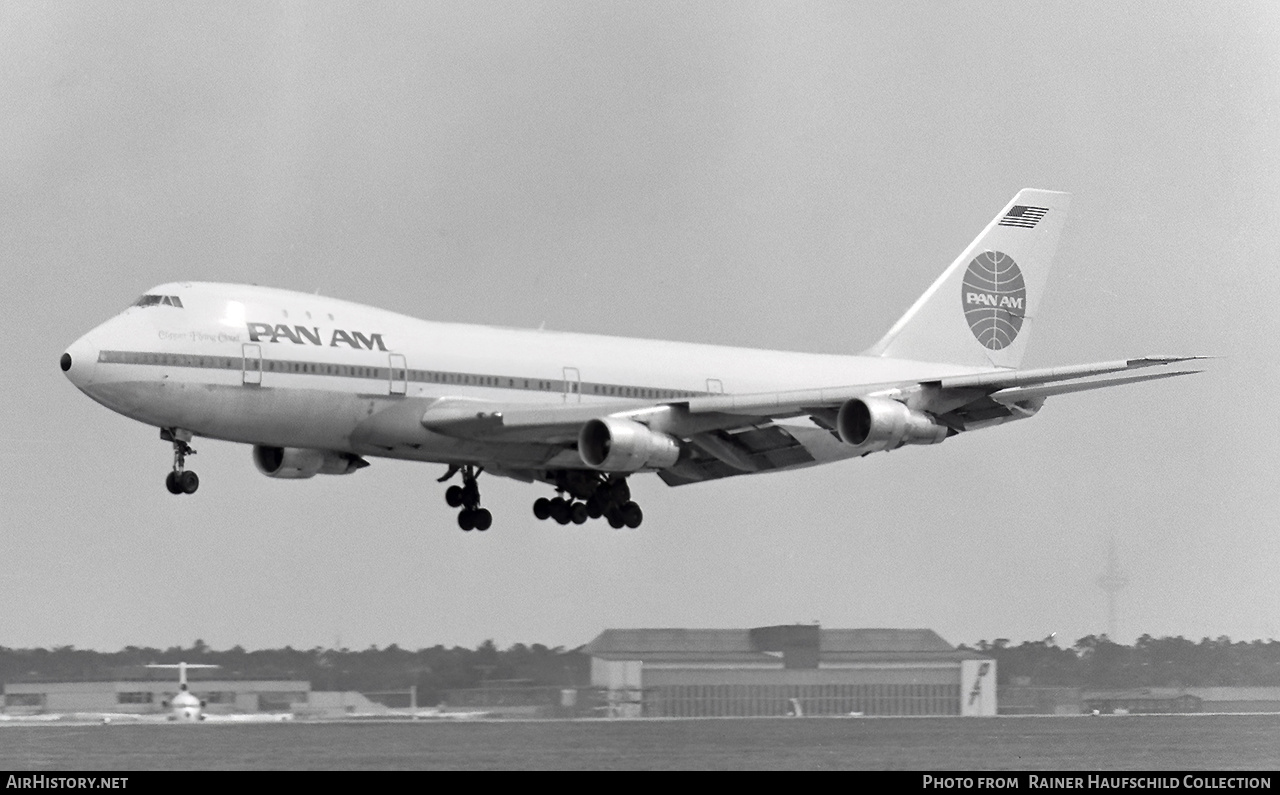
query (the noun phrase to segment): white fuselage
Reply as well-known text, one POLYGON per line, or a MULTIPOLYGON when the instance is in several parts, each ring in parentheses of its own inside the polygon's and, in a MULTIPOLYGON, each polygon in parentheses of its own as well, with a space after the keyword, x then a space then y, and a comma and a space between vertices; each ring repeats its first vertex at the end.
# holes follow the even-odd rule
POLYGON ((184 689, 174 696, 169 705, 171 710, 170 719, 182 722, 197 722, 202 719, 203 708, 200 700, 184 689))
MULTIPOLYGON (((742 394, 804 388, 907 381, 979 372, 971 367, 864 356, 839 356, 432 322, 331 298, 257 286, 207 283, 175 283, 154 287, 150 294, 179 297, 181 305, 133 306, 95 329, 69 347, 68 377, 95 400, 124 415, 156 427, 185 429, 197 435, 237 442, 439 462, 575 468, 584 467, 574 451, 546 444, 493 443, 454 438, 427 431, 420 423, 423 408, 442 396, 512 403, 610 403, 619 406, 721 392, 742 394)), ((841 457, 830 449, 823 458, 841 457)))

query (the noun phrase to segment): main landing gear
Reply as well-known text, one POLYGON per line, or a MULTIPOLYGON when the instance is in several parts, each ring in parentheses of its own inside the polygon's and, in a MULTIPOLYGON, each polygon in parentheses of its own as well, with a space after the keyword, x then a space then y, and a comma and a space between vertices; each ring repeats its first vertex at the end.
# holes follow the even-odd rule
POLYGON ((175 495, 196 493, 199 485, 199 479, 196 472, 185 470, 185 459, 187 455, 195 455, 196 451, 190 447, 189 442, 193 436, 190 432, 177 429, 161 429, 160 435, 162 440, 173 442, 174 460, 172 471, 166 476, 166 487, 170 493, 175 495))
POLYGON ((446 474, 439 482, 447 481, 458 471, 462 472, 463 482, 462 486, 452 485, 446 490, 445 499, 450 507, 462 507, 457 520, 460 528, 464 531, 478 530, 485 531, 491 526, 492 518, 490 511, 479 507, 480 501, 479 489, 476 481, 483 468, 477 468, 470 465, 460 467, 452 465, 446 474))
POLYGON ((569 494, 568 500, 560 495, 552 499, 540 498, 533 503, 534 514, 540 520, 553 519, 562 526, 571 523, 580 525, 591 519, 605 517, 612 528, 619 529, 623 527, 638 528, 643 521, 643 512, 638 504, 630 500, 630 491, 625 479, 603 480, 593 483, 578 483, 562 478, 557 481, 557 491, 569 494), (578 502, 575 497, 586 498, 578 502))

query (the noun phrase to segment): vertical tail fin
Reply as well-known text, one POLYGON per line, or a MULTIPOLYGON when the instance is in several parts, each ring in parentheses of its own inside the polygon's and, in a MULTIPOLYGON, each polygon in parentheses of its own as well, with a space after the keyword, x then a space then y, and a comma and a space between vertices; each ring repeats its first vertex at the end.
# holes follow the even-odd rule
POLYGON ((980 234, 867 354, 891 358, 981 366, 1017 367, 1023 356, 1070 201, 1070 194, 1025 188, 992 220, 980 234))

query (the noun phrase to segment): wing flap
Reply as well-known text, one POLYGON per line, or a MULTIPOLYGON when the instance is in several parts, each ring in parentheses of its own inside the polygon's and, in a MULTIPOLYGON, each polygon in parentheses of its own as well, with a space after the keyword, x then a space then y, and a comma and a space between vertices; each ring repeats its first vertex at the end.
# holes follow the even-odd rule
POLYGON ((826 432, 810 428, 796 428, 778 425, 769 425, 761 427, 752 427, 736 434, 720 431, 693 435, 689 440, 699 453, 698 457, 682 461, 658 474, 670 487, 739 475, 788 468, 816 463, 817 459, 804 442, 807 437, 812 445, 814 435, 826 437, 826 432))

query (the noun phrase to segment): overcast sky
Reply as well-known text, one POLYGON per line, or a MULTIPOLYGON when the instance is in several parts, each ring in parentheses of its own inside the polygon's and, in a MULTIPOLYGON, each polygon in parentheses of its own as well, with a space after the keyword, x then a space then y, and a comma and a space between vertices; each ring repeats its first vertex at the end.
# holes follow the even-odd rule
POLYGON ((542 643, 576 647, 607 627, 740 627, 816 620, 829 627, 932 627, 951 643, 1106 632, 1106 597, 1097 584, 1111 534, 1130 582, 1120 596, 1120 641, 1142 634, 1280 639, 1280 492, 1276 466, 1280 276, 1280 4, 1089 2, 754 3, 740 2, 67 3, 10 0, 0 5, 0 259, 6 344, 0 388, 0 645, 116 649, 126 645, 331 646, 542 643), (67 345, 157 283, 180 280, 253 282, 341 297, 425 318, 849 354, 871 345, 1021 187, 1067 190, 1075 196, 1025 365, 1050 366, 1162 353, 1222 355, 1203 376, 1053 398, 1033 421, 811 470, 669 488, 651 475, 631 479, 647 519, 639 531, 536 522, 529 505, 551 489, 482 477, 493 530, 463 534, 443 499, 442 466, 378 460, 357 475, 285 483, 260 476, 245 445, 198 441, 199 494, 176 500, 163 488, 172 450, 150 429, 98 406, 67 382, 56 362, 67 345))

